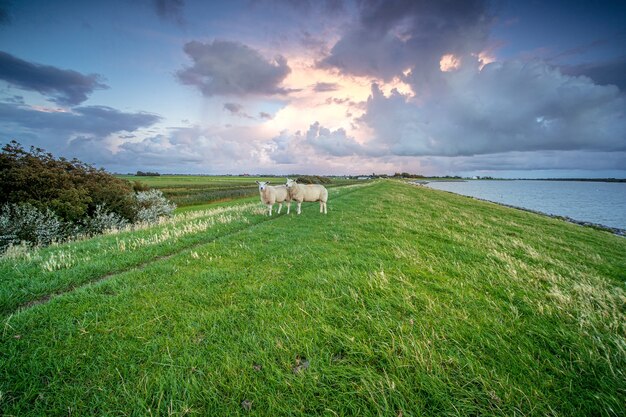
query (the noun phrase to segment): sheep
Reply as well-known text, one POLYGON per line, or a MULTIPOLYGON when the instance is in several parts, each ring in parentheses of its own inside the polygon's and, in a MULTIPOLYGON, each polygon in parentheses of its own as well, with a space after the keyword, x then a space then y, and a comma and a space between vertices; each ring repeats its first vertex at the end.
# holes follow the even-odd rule
POLYGON ((320 213, 327 214, 327 209, 328 191, 324 186, 317 184, 299 184, 294 180, 287 178, 286 186, 289 192, 291 199, 297 201, 297 214, 301 214, 301 204, 303 201, 308 202, 320 201, 320 213))
POLYGON ((272 214, 272 208, 275 202, 279 204, 278 211, 277 213, 280 214, 282 207, 283 202, 287 202, 287 215, 290 211, 291 198, 287 189, 285 185, 271 186, 267 185, 271 182, 262 182, 256 181, 259 187, 260 198, 262 203, 267 205, 269 212, 269 216, 273 215, 272 214))

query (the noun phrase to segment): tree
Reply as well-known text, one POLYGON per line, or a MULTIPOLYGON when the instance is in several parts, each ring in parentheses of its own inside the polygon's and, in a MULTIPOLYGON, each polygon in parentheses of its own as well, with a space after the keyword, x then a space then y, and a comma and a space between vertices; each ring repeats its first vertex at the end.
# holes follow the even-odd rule
POLYGON ((0 205, 11 203, 27 203, 43 211, 50 209, 63 220, 74 222, 95 212, 98 206, 105 206, 107 210, 114 212, 131 221, 135 218, 137 208, 132 187, 128 182, 117 178, 103 170, 75 159, 56 158, 42 149, 33 147, 26 151, 17 141, 13 141, 3 147, 0 156, 0 205))

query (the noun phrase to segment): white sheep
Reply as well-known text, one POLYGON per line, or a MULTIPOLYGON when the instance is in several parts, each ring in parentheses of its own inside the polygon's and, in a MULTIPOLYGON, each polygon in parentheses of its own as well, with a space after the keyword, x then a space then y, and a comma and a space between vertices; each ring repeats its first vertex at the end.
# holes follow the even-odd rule
POLYGON ((287 202, 287 214, 289 214, 291 201, 290 195, 285 185, 272 186, 268 185, 271 182, 263 182, 255 181, 259 186, 259 190, 261 202, 267 205, 270 217, 272 214, 272 208, 275 203, 279 203, 278 214, 280 214, 283 202, 287 202))
POLYGON ((320 201, 320 213, 327 214, 327 209, 328 191, 324 186, 317 184, 299 184, 294 180, 287 178, 286 186, 289 192, 291 199, 297 201, 297 214, 301 214, 301 204, 303 201, 308 202, 320 201))

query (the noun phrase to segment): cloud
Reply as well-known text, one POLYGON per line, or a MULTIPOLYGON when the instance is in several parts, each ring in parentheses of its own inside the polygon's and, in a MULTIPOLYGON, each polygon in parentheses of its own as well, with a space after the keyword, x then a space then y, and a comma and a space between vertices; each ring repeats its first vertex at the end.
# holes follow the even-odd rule
POLYGON ((197 87, 204 96, 225 95, 239 96, 287 94, 292 91, 279 86, 291 71, 284 56, 278 55, 272 60, 267 60, 257 51, 239 42, 220 40, 215 40, 211 43, 204 43, 193 41, 185 44, 184 50, 193 61, 193 65, 177 72, 177 78, 181 83, 197 87))
POLYGON ((314 85, 313 90, 313 91, 318 92, 326 92, 335 91, 339 89, 340 89, 340 85, 336 83, 320 82, 319 82, 314 85))
POLYGON ((307 31, 303 31, 301 35, 300 43, 308 50, 312 51, 318 55, 323 56, 328 55, 328 45, 326 40, 322 38, 313 35, 307 31))
POLYGON ((273 117, 272 115, 266 112, 259 112, 259 116, 262 120, 263 119, 271 120, 273 117))
POLYGON ((467 157, 443 158, 433 158, 431 162, 440 165, 441 171, 464 172, 485 170, 494 171, 525 171, 548 170, 586 170, 590 171, 603 170, 623 170, 626 165, 626 152, 603 152, 574 150, 576 151, 543 151, 521 152, 517 151, 467 157))
POLYGON ((584 75, 590 78, 599 85, 616 85, 622 92, 626 92, 626 56, 620 56, 622 57, 607 61, 590 63, 571 66, 561 66, 561 71, 566 74, 575 76, 584 75))
POLYGON ((157 14, 161 19, 166 20, 170 20, 180 25, 183 25, 185 21, 183 15, 183 11, 185 4, 185 0, 153 0, 153 5, 157 14))
POLYGON ((485 46, 492 19, 487 7, 488 3, 482 0, 421 2, 410 0, 387 0, 360 2, 359 19, 348 28, 340 39, 332 48, 329 55, 317 64, 324 68, 336 68, 347 74, 375 77, 389 81, 395 77, 408 80, 415 87, 425 88, 433 76, 439 76, 439 62, 442 55, 451 54, 462 56, 480 52, 485 46), (410 76, 406 74, 407 69, 411 69, 410 76))
POLYGON ((235 103, 224 103, 223 108, 228 111, 233 115, 250 119, 254 119, 254 117, 250 116, 250 115, 243 111, 243 107, 241 104, 235 103))
POLYGON ((109 87, 102 83, 102 77, 97 74, 85 75, 72 70, 65 70, 50 66, 30 62, 23 60, 5 52, 0 51, 0 78, 17 87, 27 90, 35 91, 48 97, 53 101, 61 105, 77 105, 85 101, 95 89, 105 89, 109 87))
POLYGON ((434 94, 423 100, 414 100, 395 91, 386 97, 374 83, 365 114, 359 120, 374 132, 374 139, 365 145, 374 152, 408 156, 442 155, 449 156, 488 154, 513 151, 571 150, 626 151, 626 100, 615 86, 599 86, 586 77, 574 77, 562 74, 559 70, 538 61, 526 63, 512 61, 487 64, 480 72, 471 66, 455 72, 445 73, 444 83, 434 94))
POLYGON ((102 106, 88 106, 76 107, 69 111, 60 111, 53 109, 44 109, 38 110, 28 107, 4 103, 0 103, 0 123, 5 127, 5 131, 12 129, 23 132, 39 132, 46 136, 51 135, 58 139, 69 139, 69 136, 76 134, 103 137, 116 132, 126 131, 131 132, 143 128, 151 126, 161 120, 160 116, 148 113, 125 113, 110 107, 102 106))
POLYGON ((171 128, 167 132, 146 138, 140 141, 128 142, 121 144, 115 156, 118 164, 131 166, 137 169, 144 167, 166 167, 174 171, 183 172, 218 173, 241 173, 259 164, 260 141, 248 139, 252 135, 249 128, 228 128, 192 126, 188 127, 171 128))
POLYGON ((359 143, 347 135, 345 130, 341 128, 333 131, 320 125, 320 122, 314 122, 309 128, 305 136, 306 142, 314 149, 319 152, 334 156, 345 156, 358 154, 362 154, 364 151, 359 143))
POLYGON ((334 130, 334 131, 324 127, 318 122, 314 122, 304 135, 300 130, 292 134, 286 130, 282 131, 279 135, 274 137, 266 148, 266 150, 271 160, 280 164, 297 164, 302 167, 315 161, 319 162, 327 156, 336 157, 343 157, 364 154, 365 150, 361 146, 355 139, 347 135, 346 131, 341 128, 334 130))

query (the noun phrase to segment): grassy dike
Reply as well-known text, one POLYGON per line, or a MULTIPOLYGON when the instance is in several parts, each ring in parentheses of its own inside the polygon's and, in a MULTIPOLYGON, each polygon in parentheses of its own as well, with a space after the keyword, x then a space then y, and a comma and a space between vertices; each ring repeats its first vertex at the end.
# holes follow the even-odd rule
POLYGON ((319 214, 317 204, 306 205, 302 214, 269 218, 253 212, 248 223, 216 235, 211 227, 188 235, 199 238, 163 257, 115 270, 115 256, 109 255, 114 275, 28 308, 5 314, 0 342, 0 412, 4 415, 266 415, 381 415, 398 416, 441 415, 626 415, 626 239, 530 213, 389 180, 365 186, 333 190, 327 217, 319 214))

